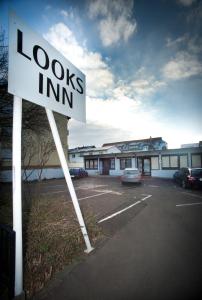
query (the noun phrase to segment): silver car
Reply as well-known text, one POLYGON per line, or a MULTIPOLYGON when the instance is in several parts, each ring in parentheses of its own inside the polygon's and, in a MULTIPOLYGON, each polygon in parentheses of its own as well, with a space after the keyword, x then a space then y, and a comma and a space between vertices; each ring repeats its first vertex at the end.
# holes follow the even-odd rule
POLYGON ((142 179, 142 177, 140 171, 136 168, 126 168, 125 170, 124 168, 123 175, 121 177, 121 182, 124 183, 130 182, 133 183, 140 183, 142 179))

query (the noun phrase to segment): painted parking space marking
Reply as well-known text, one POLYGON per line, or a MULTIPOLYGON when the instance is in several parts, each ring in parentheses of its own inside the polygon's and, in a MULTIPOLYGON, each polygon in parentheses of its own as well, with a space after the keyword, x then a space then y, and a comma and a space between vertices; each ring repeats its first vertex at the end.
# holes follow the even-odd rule
POLYGON ((109 185, 97 185, 89 184, 91 185, 87 184, 89 185, 83 185, 76 187, 75 186, 75 190, 83 189, 84 190, 94 189, 102 187, 105 187, 109 185))
POLYGON ((98 192, 103 192, 110 193, 116 195, 121 195, 124 193, 116 192, 118 191, 108 190, 103 190, 93 189, 93 191, 98 192))
POLYGON ((102 219, 99 221, 97 222, 100 223, 101 223, 110 219, 118 215, 119 215, 124 212, 128 210, 136 205, 142 203, 140 202, 144 201, 149 198, 153 196, 152 195, 148 195, 142 199, 137 201, 129 206, 119 211, 118 211, 115 213, 107 217, 102 219))
POLYGON ((48 188, 63 187, 65 187, 65 184, 61 185, 58 185, 48 186, 48 188))
POLYGON ((202 199, 202 196, 197 195, 189 192, 180 192, 182 193, 193 197, 200 198, 202 199))
POLYGON ((148 185, 148 187, 157 188, 161 187, 160 186, 154 185, 148 185))
POLYGON ((101 193, 89 196, 77 199, 80 201, 82 200, 91 198, 96 197, 107 194, 110 192, 105 192, 101 193))
POLYGON ((66 190, 62 191, 49 191, 43 192, 40 194, 55 194, 64 193, 68 191, 66 190))
POLYGON ((202 202, 197 202, 199 203, 193 203, 179 204, 175 206, 177 207, 189 206, 202 205, 202 202))

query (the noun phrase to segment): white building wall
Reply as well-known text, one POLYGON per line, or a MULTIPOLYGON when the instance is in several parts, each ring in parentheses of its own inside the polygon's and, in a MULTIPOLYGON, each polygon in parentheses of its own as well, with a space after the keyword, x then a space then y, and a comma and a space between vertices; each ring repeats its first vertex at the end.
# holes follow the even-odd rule
POLYGON ((117 176, 122 175, 122 170, 120 170, 120 160, 117 158, 115 158, 115 169, 114 170, 110 170, 109 173, 109 174, 113 176, 117 176))
MULTIPOLYGON (((49 179, 64 178, 64 176, 62 168, 46 168, 48 169, 43 169, 43 171, 41 177, 42 181, 44 179, 49 179)), ((12 182, 12 170, 5 170, 0 173, 0 181, 5 182, 12 182)), ((27 175, 32 174, 28 177, 28 181, 32 181, 40 179, 39 178, 39 174, 40 170, 39 169, 35 169, 34 168, 33 173, 31 169, 27 171, 27 175)), ((23 171, 22 169, 22 173, 23 175, 23 171)), ((22 178, 25 179, 25 178, 26 177, 22 178)))
POLYGON ((69 154, 69 163, 76 164, 78 164, 79 167, 84 167, 84 159, 82 155, 81 157, 79 152, 78 154, 74 154, 75 157, 73 157, 73 154, 69 154))
POLYGON ((136 159, 134 158, 132 158, 132 168, 136 168, 136 159))
POLYGON ((173 178, 173 174, 177 171, 177 169, 175 170, 151 170, 151 176, 154 177, 169 178, 173 178))
POLYGON ((92 170, 88 169, 85 171, 87 171, 89 176, 91 176, 100 175, 100 171, 98 170, 92 170))

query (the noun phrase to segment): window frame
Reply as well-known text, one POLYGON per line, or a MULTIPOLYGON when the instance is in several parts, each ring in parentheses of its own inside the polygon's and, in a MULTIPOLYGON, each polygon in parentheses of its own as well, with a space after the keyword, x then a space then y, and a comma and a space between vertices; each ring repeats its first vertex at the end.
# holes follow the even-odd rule
POLYGON ((160 169, 159 156, 151 156, 151 170, 159 170, 160 169), (152 165, 152 158, 158 159, 157 160, 158 164, 158 168, 153 168, 152 165))
POLYGON ((132 158, 130 157, 126 158, 120 158, 120 170, 123 170, 127 168, 132 168, 132 158), (126 162, 130 162, 129 165, 131 166, 128 166, 126 162), (123 168, 122 166, 122 162, 124 166, 123 168))
POLYGON ((110 158, 110 170, 115 170, 115 158, 110 158), (112 163, 113 162, 113 164, 112 163), (113 165, 113 166, 112 166, 113 165))
POLYGON ((188 168, 188 154, 179 154, 179 166, 180 170, 182 168, 188 168), (181 166, 181 157, 186 157, 186 166, 181 166))
POLYGON ((161 158, 162 166, 162 170, 173 170, 180 169, 180 154, 170 154, 166 155, 162 155, 161 158), (171 157, 177 157, 177 166, 173 167, 171 167, 171 157), (169 165, 168 167, 163 167, 163 157, 168 157, 169 165))
POLYGON ((96 158, 88 158, 90 159, 85 159, 85 169, 88 170, 98 170, 98 159, 96 158))
POLYGON ((192 153, 191 156, 191 167, 193 168, 197 168, 200 167, 198 168, 202 167, 202 153, 192 153), (193 167, 193 156, 196 155, 200 156, 200 166, 195 167, 194 165, 193 167))

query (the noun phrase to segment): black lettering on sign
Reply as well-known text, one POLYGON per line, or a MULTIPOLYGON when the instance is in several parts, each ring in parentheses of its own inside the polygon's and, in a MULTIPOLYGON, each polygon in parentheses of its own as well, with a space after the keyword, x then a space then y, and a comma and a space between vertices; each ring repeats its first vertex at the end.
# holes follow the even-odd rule
POLYGON ((48 69, 49 67, 49 58, 46 52, 43 48, 38 45, 35 45, 33 49, 33 55, 34 59, 38 66, 42 68, 43 69, 48 69), (44 54, 45 60, 45 64, 43 65, 42 66, 38 60, 38 51, 41 50, 44 54))
POLYGON ((79 91, 78 89, 76 89, 78 93, 83 94, 83 88, 80 82, 83 82, 83 80, 78 77, 76 80, 79 87, 80 87, 79 91))
POLYGON ((64 79, 64 69, 62 65, 58 60, 54 59, 52 62, 52 69, 53 73, 57 79, 62 80, 64 79), (60 75, 59 77, 56 73, 56 63, 60 65, 61 73, 60 71, 60 75))
POLYGON ((67 82, 66 82, 69 87, 69 83, 71 83, 73 89, 75 90, 75 88, 74 84, 72 80, 75 75, 76 74, 72 73, 71 76, 68 68, 67 71, 67 82))
POLYGON ((60 88, 59 84, 57 84, 57 91, 56 91, 50 78, 47 77, 47 97, 50 97, 50 87, 52 91, 57 102, 59 102, 59 98, 60 92, 59 88, 60 88))
POLYGON ((66 98, 71 109, 72 107, 73 109, 73 94, 74 93, 70 92, 70 98, 65 88, 63 86, 62 91, 62 103, 65 104, 65 100, 66 98))
POLYGON ((43 74, 39 73, 39 93, 42 94, 43 94, 43 74))
POLYGON ((23 52, 23 35, 22 30, 21 32, 18 28, 17 33, 17 52, 24 56, 25 57, 29 60, 31 61, 31 58, 27 55, 24 53, 23 52))

